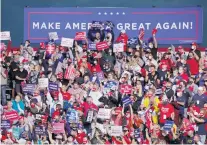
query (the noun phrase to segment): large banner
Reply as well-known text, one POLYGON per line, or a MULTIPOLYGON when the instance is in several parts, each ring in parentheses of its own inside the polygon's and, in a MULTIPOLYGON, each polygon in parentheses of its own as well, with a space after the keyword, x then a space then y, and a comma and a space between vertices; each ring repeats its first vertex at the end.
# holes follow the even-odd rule
POLYGON ((57 32, 59 37, 59 42, 61 37, 70 38, 75 38, 76 32, 80 32, 88 31, 92 21, 112 21, 115 25, 114 31, 117 38, 121 30, 125 29, 129 37, 134 37, 138 36, 139 29, 143 28, 145 31, 145 35, 144 39, 151 37, 153 28, 158 28, 157 38, 160 44, 181 44, 194 42, 201 43, 203 35, 203 13, 202 8, 197 7, 193 8, 24 8, 24 40, 30 39, 29 40, 34 43, 48 40, 48 32, 57 32))

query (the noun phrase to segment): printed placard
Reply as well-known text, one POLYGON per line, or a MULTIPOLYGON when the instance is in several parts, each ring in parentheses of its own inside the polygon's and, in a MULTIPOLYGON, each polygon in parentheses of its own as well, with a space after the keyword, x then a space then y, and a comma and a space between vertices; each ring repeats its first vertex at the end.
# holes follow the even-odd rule
POLYGON ((48 87, 49 83, 49 82, 48 78, 39 78, 38 80, 38 84, 40 88, 44 88, 48 87))
POLYGON ((96 49, 99 51, 101 51, 109 48, 108 43, 105 41, 103 42, 96 43, 96 49))
POLYGON ((68 111, 67 114, 66 118, 67 122, 72 123, 77 123, 79 118, 78 117, 78 112, 77 111, 73 109, 73 110, 68 111))
POLYGON ((134 132, 134 136, 136 139, 140 138, 140 130, 139 129, 135 129, 134 132))
POLYGON ((120 91, 122 94, 131 94, 132 92, 132 86, 127 84, 123 84, 122 86, 121 84, 120 91))
POLYGON ((87 114, 87 117, 86 122, 91 123, 93 118, 93 113, 94 115, 93 110, 89 110, 87 114))
POLYGON ((0 32, 0 40, 11 40, 10 33, 10 31, 3 31, 5 32, 0 32))
POLYGON ((104 88, 106 88, 115 90, 118 86, 117 82, 113 81, 107 81, 107 82, 104 86, 104 88))
POLYGON ((68 38, 66 38, 62 37, 61 42, 61 46, 70 47, 74 46, 73 45, 74 39, 68 38))
POLYGON ((52 91, 58 91, 58 84, 57 83, 49 82, 49 90, 52 91))
POLYGON ((105 80, 104 79, 104 74, 101 70, 101 72, 98 72, 97 74, 99 81, 105 80))
POLYGON ((1 128, 4 129, 2 128, 6 129, 10 129, 11 125, 9 120, 1 120, 1 128))
POLYGON ((88 50, 96 50, 96 43, 88 43, 88 50))
POLYGON ((122 103, 125 104, 125 107, 130 106, 128 105, 132 104, 132 101, 129 96, 122 98, 122 103))
POLYGON ((58 36, 57 32, 49 32, 49 36, 50 40, 54 39, 52 40, 58 40, 59 39, 58 36))
POLYGON ((123 134, 122 127, 123 126, 111 126, 111 136, 121 136, 123 134))
POLYGON ((17 111, 9 111, 11 112, 6 112, 4 113, 6 120, 14 121, 19 119, 19 116, 17 111))
POLYGON ((46 131, 44 126, 36 126, 35 129, 35 134, 40 135, 45 135, 46 131))
POLYGON ((124 52, 124 43, 116 43, 118 44, 114 44, 113 47, 113 52, 124 52))
POLYGON ((36 86, 35 84, 26 84, 22 86, 22 91, 25 93, 33 94, 35 90, 36 86))
POLYGON ((53 133, 57 134, 62 133, 66 132, 65 131, 64 127, 64 123, 54 123, 52 124, 53 128, 53 133))
POLYGON ((53 54, 55 51, 55 45, 53 44, 50 44, 46 45, 46 53, 49 54, 53 54))
POLYGON ((110 119, 111 115, 111 109, 100 108, 98 112, 97 118, 106 119, 110 119))
POLYGON ((85 40, 86 38, 86 32, 76 32, 76 35, 74 40, 85 40))
POLYGON ((166 121, 163 128, 165 131, 171 131, 172 126, 173 128, 174 121, 166 120, 166 121))

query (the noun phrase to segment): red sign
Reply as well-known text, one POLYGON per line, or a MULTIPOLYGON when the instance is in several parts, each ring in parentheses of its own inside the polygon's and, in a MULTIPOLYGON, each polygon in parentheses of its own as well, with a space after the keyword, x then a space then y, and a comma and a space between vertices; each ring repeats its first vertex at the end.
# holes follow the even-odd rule
POLYGON ((54 123, 52 124, 53 128, 53 133, 57 134, 62 133, 66 132, 63 130, 65 130, 64 127, 64 123, 54 123))
POLYGON ((106 41, 102 42, 100 42, 96 44, 96 49, 100 51, 103 50, 110 48, 109 47, 106 41))
POLYGON ((76 32, 76 35, 74 40, 85 40, 86 38, 86 32, 76 32))
POLYGON ((123 95, 124 93, 127 94, 131 94, 132 92, 132 86, 127 84, 122 84, 124 85, 121 85, 120 91, 123 95))
POLYGON ((47 45, 46 48, 46 53, 51 54, 55 52, 55 45, 47 45))
POLYGON ((6 112, 4 113, 6 120, 14 121, 19 119, 19 116, 17 111, 9 111, 11 112, 6 112))
POLYGON ((40 48, 45 49, 45 43, 43 42, 40 43, 40 48))

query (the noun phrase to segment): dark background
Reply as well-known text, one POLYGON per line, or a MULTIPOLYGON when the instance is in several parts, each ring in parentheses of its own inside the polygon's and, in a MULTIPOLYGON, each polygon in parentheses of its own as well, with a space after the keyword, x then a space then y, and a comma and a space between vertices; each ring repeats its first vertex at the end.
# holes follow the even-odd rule
POLYGON ((194 7, 199 6, 203 7, 203 20, 204 18, 203 25, 204 29, 203 36, 203 43, 199 46, 202 46, 207 47, 207 0, 1 0, 1 31, 10 31, 11 33, 12 42, 12 46, 19 46, 20 43, 23 42, 24 28, 24 8, 25 6, 34 7, 77 7, 75 6, 84 7, 124 7, 145 8, 149 8, 153 6, 160 7, 167 7, 165 8, 172 7, 184 7, 182 8, 189 7, 194 7))

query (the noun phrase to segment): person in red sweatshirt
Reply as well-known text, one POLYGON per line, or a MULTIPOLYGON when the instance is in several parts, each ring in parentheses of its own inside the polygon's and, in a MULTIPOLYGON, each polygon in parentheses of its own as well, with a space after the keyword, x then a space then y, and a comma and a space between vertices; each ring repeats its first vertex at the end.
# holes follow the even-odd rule
POLYGON ((82 105, 83 106, 84 112, 84 116, 86 117, 89 110, 90 109, 94 109, 98 111, 98 107, 93 103, 92 97, 88 96, 85 103, 84 101, 82 105))
POLYGON ((171 60, 170 58, 169 60, 169 56, 168 53, 164 53, 163 57, 160 61, 160 63, 159 68, 162 69, 162 65, 167 65, 167 71, 170 71, 173 64, 171 60))
POLYGON ((124 50, 126 53, 127 47, 128 35, 127 35, 125 30, 122 30, 120 34, 116 40, 116 43, 124 43, 124 50))
POLYGON ((199 63, 196 59, 193 53, 191 52, 189 52, 187 62, 188 66, 189 64, 190 70, 191 75, 195 75, 199 73, 199 63))

